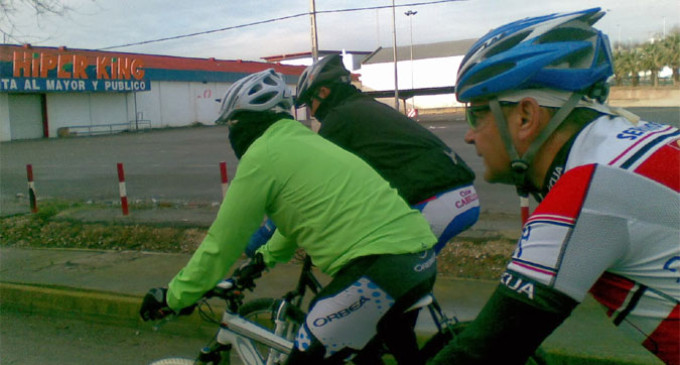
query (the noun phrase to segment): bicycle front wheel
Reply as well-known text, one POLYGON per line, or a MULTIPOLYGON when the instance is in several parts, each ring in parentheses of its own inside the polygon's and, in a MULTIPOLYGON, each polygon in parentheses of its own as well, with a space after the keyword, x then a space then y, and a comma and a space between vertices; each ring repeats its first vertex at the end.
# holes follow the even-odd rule
MULTIPOLYGON (((275 331, 276 327, 275 319, 278 308, 281 302, 281 299, 267 298, 259 298, 246 302, 239 310, 239 315, 248 320, 272 331, 275 331)), ((271 348, 263 344, 256 343, 256 348, 262 359, 267 359, 271 348)), ((283 335, 290 340, 290 336, 283 335)), ((289 326, 293 326, 292 322, 289 326)), ((284 361, 281 358, 281 363, 284 361)))
POLYGON ((192 359, 180 358, 169 358, 165 359, 157 360, 149 364, 150 365, 193 365, 196 361, 192 359))
POLYGON ((275 323, 274 321, 276 312, 280 303, 280 300, 271 298, 259 298, 247 302, 242 305, 239 310, 239 315, 272 331, 275 327, 275 323))

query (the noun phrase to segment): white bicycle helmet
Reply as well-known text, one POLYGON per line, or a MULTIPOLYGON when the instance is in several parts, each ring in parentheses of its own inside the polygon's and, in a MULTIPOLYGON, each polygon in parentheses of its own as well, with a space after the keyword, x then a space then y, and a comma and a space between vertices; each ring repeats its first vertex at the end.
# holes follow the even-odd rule
POLYGON ((276 72, 272 68, 247 76, 237 81, 230 86, 223 97, 219 116, 215 123, 225 123, 231 120, 236 113, 243 111, 250 111, 261 112, 270 111, 275 113, 284 112, 289 113, 293 105, 292 92, 290 88, 286 85, 282 74, 276 72))

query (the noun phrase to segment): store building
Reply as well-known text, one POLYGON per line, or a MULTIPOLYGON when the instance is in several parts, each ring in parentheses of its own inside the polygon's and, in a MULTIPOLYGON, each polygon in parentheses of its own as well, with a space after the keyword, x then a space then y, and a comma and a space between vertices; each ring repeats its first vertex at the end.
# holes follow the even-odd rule
POLYGON ((282 73, 293 89, 304 67, 251 61, 207 59, 74 49, 1 44, 0 49, 0 141, 57 137, 61 135, 108 133, 116 131, 191 125, 196 123, 211 124, 216 119, 220 105, 218 101, 233 82, 249 74, 270 68, 282 73))
MULTIPOLYGON (((456 77, 458 69, 462 60, 476 39, 461 40, 397 47, 397 80, 400 92, 412 89, 453 89, 457 81, 456 77)), ((362 61, 361 68, 357 71, 360 75, 363 90, 368 92, 379 91, 390 91, 394 90, 395 81, 394 48, 379 48, 362 61)), ((408 108, 425 109, 442 109, 459 107, 462 105, 457 102, 453 93, 446 93, 442 93, 434 95, 422 95, 406 100, 408 108)))

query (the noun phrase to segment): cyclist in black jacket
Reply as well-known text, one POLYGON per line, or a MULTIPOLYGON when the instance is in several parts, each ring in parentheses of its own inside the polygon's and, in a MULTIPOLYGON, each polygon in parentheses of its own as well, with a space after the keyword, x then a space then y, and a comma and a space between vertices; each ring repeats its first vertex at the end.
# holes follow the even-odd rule
POLYGON ((298 81, 296 107, 307 106, 314 117, 321 122, 320 135, 362 158, 390 183, 409 204, 423 213, 439 240, 435 248, 438 253, 451 238, 473 225, 479 217, 479 202, 473 185, 474 173, 457 154, 435 135, 421 125, 392 108, 362 93, 351 84, 350 73, 343 65, 341 57, 337 54, 325 57, 305 70, 298 81))
MULTIPOLYGON (((305 69, 298 82, 297 89, 296 107, 307 106, 314 117, 321 122, 320 135, 362 158, 393 186, 406 201, 425 216, 438 239, 435 250, 438 254, 448 241, 458 234, 472 226, 478 220, 480 208, 476 191, 473 185, 474 173, 458 155, 434 134, 416 122, 390 107, 371 98, 351 85, 350 72, 343 66, 341 57, 336 54, 324 58, 305 69)), ((249 256, 273 234, 275 227, 271 221, 267 221, 252 237, 246 252, 249 256)))

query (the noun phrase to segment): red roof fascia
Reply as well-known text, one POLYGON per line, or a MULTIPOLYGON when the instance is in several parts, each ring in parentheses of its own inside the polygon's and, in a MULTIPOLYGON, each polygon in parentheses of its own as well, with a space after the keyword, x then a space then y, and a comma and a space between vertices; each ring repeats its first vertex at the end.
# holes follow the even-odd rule
POLYGON ((91 65, 96 64, 97 57, 126 57, 139 59, 144 62, 144 68, 151 68, 177 70, 194 70, 224 72, 251 73, 273 68, 278 72, 288 75, 300 75, 306 67, 302 66, 294 66, 252 61, 232 60, 223 60, 212 58, 207 59, 133 53, 100 51, 79 49, 72 49, 64 47, 36 47, 28 45, 0 45, 0 61, 11 62, 14 51, 33 52, 48 54, 62 54, 86 56, 91 65))

